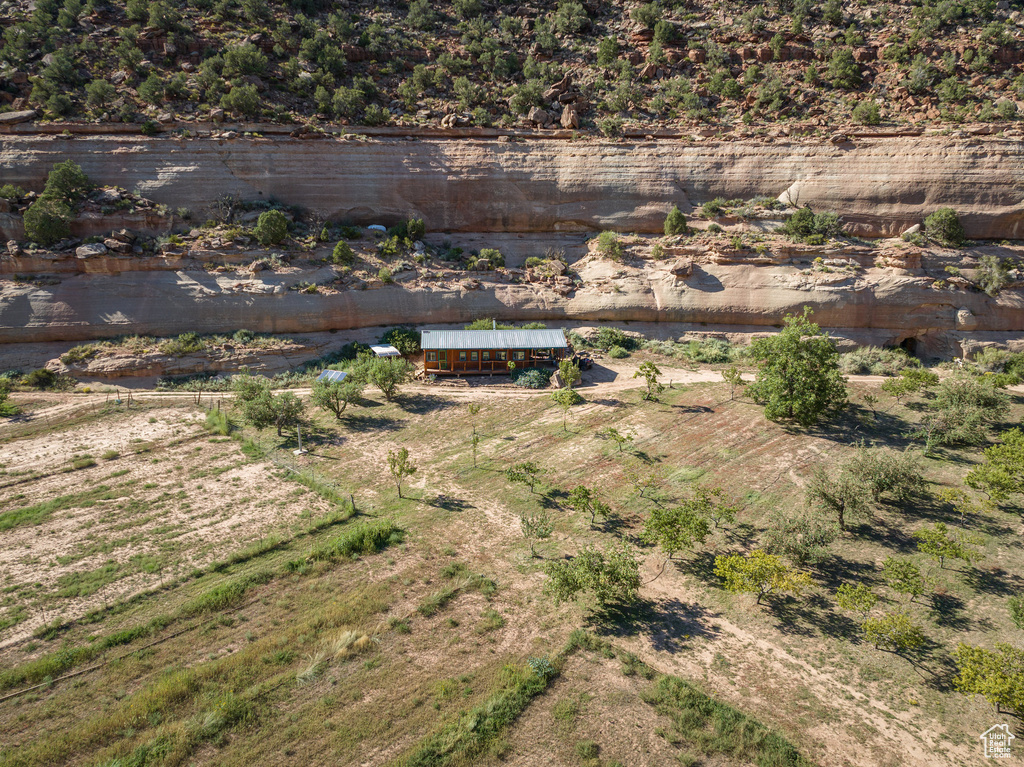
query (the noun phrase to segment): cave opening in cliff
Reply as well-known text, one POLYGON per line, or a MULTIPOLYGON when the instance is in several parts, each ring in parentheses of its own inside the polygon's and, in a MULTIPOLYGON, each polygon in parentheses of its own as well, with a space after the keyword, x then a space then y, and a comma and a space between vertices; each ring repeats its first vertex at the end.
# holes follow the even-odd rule
POLYGON ((900 342, 899 347, 906 351, 911 356, 916 357, 918 353, 918 339, 911 337, 909 337, 900 342))

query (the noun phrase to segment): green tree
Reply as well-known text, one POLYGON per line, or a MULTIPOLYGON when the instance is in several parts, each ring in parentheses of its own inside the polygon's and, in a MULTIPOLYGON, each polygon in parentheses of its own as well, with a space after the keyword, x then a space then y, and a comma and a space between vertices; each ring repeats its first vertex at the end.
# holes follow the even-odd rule
POLYGON ((743 380, 742 373, 738 367, 734 365, 728 368, 722 370, 722 374, 724 381, 730 385, 730 401, 734 400, 735 390, 746 386, 747 382, 743 380))
POLYGON ((1024 431, 1016 427, 1000 434, 1001 443, 985 449, 983 462, 972 469, 965 478, 965 484, 974 489, 984 492, 993 500, 999 502, 1004 501, 1012 495, 1024 493, 1024 431))
POLYGON ((643 399, 646 400, 657 400, 659 394, 664 391, 664 386, 658 380, 658 376, 662 375, 660 370, 653 362, 647 361, 641 364, 633 376, 634 379, 641 377, 645 379, 647 389, 643 399))
POLYGON ((786 315, 784 329, 772 337, 755 339, 750 348, 751 357, 758 362, 757 378, 748 390, 756 403, 764 405, 766 418, 770 420, 791 419, 803 426, 813 425, 823 416, 834 413, 846 406, 847 396, 845 382, 839 371, 838 354, 830 336, 821 333, 819 326, 809 321, 810 309, 805 307, 803 315, 786 315))
POLYGON ((31 204, 22 217, 27 238, 32 241, 44 246, 50 246, 63 239, 70 236, 70 224, 73 214, 69 207, 61 201, 42 197, 31 204))
POLYGON ((889 612, 877 618, 868 618, 864 621, 863 626, 866 640, 875 645, 876 649, 892 651, 897 654, 920 647, 926 641, 922 629, 914 623, 906 612, 902 610, 889 612))
POLYGON ((596 516, 609 517, 611 513, 610 507, 599 499, 596 493, 583 485, 579 485, 570 492, 566 501, 569 506, 581 514, 589 514, 592 527, 596 522, 596 516))
POLYGON ((614 442, 620 453, 622 453, 625 447, 634 441, 634 435, 621 433, 613 427, 607 427, 597 434, 614 442))
POLYGON ((1011 619, 1017 628, 1024 630, 1024 595, 1021 595, 1008 598, 1008 608, 1011 619))
POLYGON ((311 402, 316 406, 334 413, 339 421, 347 406, 360 400, 363 392, 364 382, 354 376, 350 375, 341 381, 317 380, 313 386, 311 394, 311 402))
POLYGON ((276 427, 278 436, 282 435, 284 428, 296 425, 300 420, 304 411, 304 404, 296 395, 290 392, 284 392, 272 397, 271 401, 273 417, 273 422, 276 427))
POLYGON ((582 592, 592 592, 598 605, 603 606, 614 604, 629 604, 639 599, 640 578, 638 561, 627 544, 623 541, 620 546, 610 545, 602 552, 590 546, 585 546, 573 559, 550 562, 544 567, 548 578, 544 588, 558 603, 574 599, 582 592))
POLYGON ((890 556, 883 563, 883 572, 887 585, 898 593, 908 596, 911 602, 925 592, 925 581, 919 568, 911 561, 890 556))
POLYGON ((805 499, 809 505, 833 513, 841 530, 846 530, 848 518, 862 514, 867 510, 869 493, 863 482, 846 468, 842 466, 835 474, 830 474, 822 467, 816 467, 805 489, 805 499))
POLYGON ((528 486, 531 493, 535 492, 535 486, 544 470, 532 461, 523 461, 515 464, 505 470, 505 474, 508 481, 514 483, 521 483, 528 486))
POLYGON ((576 391, 570 388, 559 389, 552 393, 552 398, 562 410, 563 414, 563 429, 567 432, 567 419, 568 413, 572 406, 582 403, 584 400, 576 391))
POLYGON ((789 593, 798 595, 812 584, 810 576, 803 572, 791 569, 777 556, 755 549, 748 556, 736 555, 720 555, 715 558, 715 574, 723 579, 726 590, 739 593, 757 593, 757 605, 765 595, 789 593))
POLYGON ((828 554, 829 548, 839 536, 840 530, 836 523, 810 514, 779 509, 772 512, 769 518, 768 526, 762 538, 763 545, 768 552, 785 556, 797 566, 801 566, 822 561, 828 554))
POLYGON ((711 532, 710 520, 691 507, 682 505, 674 508, 658 506, 654 508, 646 520, 642 537, 647 543, 659 545, 668 558, 672 559, 676 552, 694 545, 703 543, 711 532))
POLYGON ((520 514, 520 520, 521 530, 525 538, 530 541, 531 557, 537 557, 535 546, 536 541, 546 539, 550 537, 553 531, 553 526, 548 514, 545 510, 541 510, 534 513, 520 514))
POLYGON ((235 84, 228 93, 224 94, 220 100, 220 106, 234 113, 249 117, 256 117, 262 109, 262 101, 255 85, 249 84, 239 85, 235 84))
POLYGON ((601 66, 609 66, 617 59, 619 52, 619 46, 617 41, 614 37, 610 36, 601 39, 598 45, 597 56, 597 63, 601 66))
POLYGON ((847 89, 857 88, 861 83, 860 67, 854 59, 852 51, 846 48, 838 48, 833 53, 828 66, 828 76, 835 86, 847 89))
POLYGON ((878 598, 866 584, 860 583, 856 584, 844 583, 839 586, 836 595, 836 603, 841 609, 861 613, 862 617, 866 618, 871 609, 876 605, 878 598))
POLYGON ((945 207, 936 210, 925 219, 924 226, 926 235, 948 247, 959 248, 966 242, 966 234, 957 214, 953 208, 945 207))
POLYGON ((49 174, 41 197, 71 205, 85 197, 94 187, 89 179, 80 166, 70 159, 54 165, 49 174))
POLYGON ((353 368, 353 372, 379 389, 388 401, 393 400, 398 394, 401 386, 410 381, 414 367, 401 357, 392 357, 378 358, 370 354, 362 356, 353 368))
POLYGON ((937 445, 978 444, 986 440, 989 425, 1003 417, 1009 406, 1009 399, 1006 394, 998 390, 984 377, 977 377, 964 372, 943 380, 936 389, 935 396, 929 403, 930 412, 923 418, 919 429, 915 432, 915 436, 925 438, 927 454, 937 445))
POLYGON ((666 218, 664 224, 664 234, 667 236, 689 234, 689 229, 687 220, 684 214, 679 210, 678 206, 673 206, 666 218))
POLYGON ((280 210, 269 210, 260 215, 253 233, 259 243, 265 246, 280 244, 288 234, 288 220, 280 210))
POLYGON ((919 392, 939 383, 939 377, 933 372, 917 368, 903 368, 896 377, 887 379, 881 386, 882 391, 894 397, 899 405, 902 397, 919 392))
POLYGON ((396 451, 389 449, 387 459, 389 472, 396 483, 399 498, 402 498, 402 486, 404 479, 415 474, 418 468, 410 461, 408 448, 403 447, 396 451))
POLYGON ((940 568, 944 568, 944 563, 947 558, 959 560, 969 564, 979 558, 979 553, 970 546, 977 541, 972 537, 949 529, 945 523, 939 522, 931 528, 923 528, 914 532, 913 536, 917 541, 918 550, 930 556, 940 564, 940 568))
POLYGON ((332 252, 332 259, 333 263, 348 266, 353 264, 355 260, 355 255, 351 247, 343 240, 339 240, 332 252))
POLYGON ((1005 643, 997 643, 994 651, 959 643, 953 654, 959 671, 953 682, 958 690, 967 695, 980 694, 999 711, 1004 707, 1020 716, 1024 716, 1024 650, 1005 643))
POLYGON ((581 380, 581 372, 577 363, 572 359, 564 359, 559 362, 559 375, 564 387, 572 389, 574 385, 581 380))
POLYGON ((869 98, 859 101, 852 111, 852 116, 855 121, 861 124, 870 125, 879 125, 881 122, 881 116, 878 104, 873 100, 869 98))
POLYGON ((896 503, 904 503, 923 492, 925 486, 920 454, 909 450, 899 451, 886 449, 870 450, 862 447, 856 451, 854 455, 845 465, 849 472, 862 483, 875 503, 879 503, 886 494, 896 503))

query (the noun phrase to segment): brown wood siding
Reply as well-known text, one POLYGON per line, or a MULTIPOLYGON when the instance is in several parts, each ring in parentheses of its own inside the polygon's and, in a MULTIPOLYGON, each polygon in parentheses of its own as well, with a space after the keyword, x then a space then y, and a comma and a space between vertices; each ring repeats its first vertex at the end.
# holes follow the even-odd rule
POLYGON ((477 350, 424 350, 424 370, 444 374, 457 373, 477 373, 508 372, 508 361, 515 362, 517 368, 531 368, 553 363, 565 357, 566 350, 556 349, 548 356, 536 358, 531 350, 515 350, 475 349, 477 350), (515 351, 525 351, 525 359, 517 361, 514 357, 515 351), (428 356, 432 351, 436 351, 437 361, 428 361, 428 356), (498 352, 504 352, 506 356, 505 360, 497 359, 498 352), (489 352, 490 359, 485 361, 483 357, 483 352, 489 352), (464 351, 466 356, 464 361, 460 359, 460 351, 464 351), (476 360, 471 359, 474 352, 478 355, 476 360), (446 362, 447 366, 443 368, 441 362, 446 362))

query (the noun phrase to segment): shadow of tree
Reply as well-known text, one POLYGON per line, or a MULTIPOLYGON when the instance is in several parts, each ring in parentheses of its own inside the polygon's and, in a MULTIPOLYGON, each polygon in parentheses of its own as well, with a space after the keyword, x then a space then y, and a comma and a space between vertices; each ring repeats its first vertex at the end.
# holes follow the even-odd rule
POLYGON ((781 633, 794 635, 813 636, 819 633, 832 638, 858 639, 860 627, 858 623, 850 617, 835 610, 829 599, 821 594, 813 594, 807 597, 780 596, 766 600, 771 614, 776 620, 775 628, 781 633))
POLYGON ((1011 596, 1024 592, 1024 579, 1015 574, 1011 574, 999 567, 986 568, 988 569, 970 568, 962 572, 965 581, 969 586, 977 591, 998 596, 1011 596))
POLYGON ((587 621, 588 627, 600 636, 625 637, 646 634, 650 636, 652 645, 656 650, 674 653, 681 651, 689 640, 696 638, 714 638, 721 632, 709 622, 718 615, 697 603, 686 603, 674 597, 661 600, 645 600, 625 607, 609 606, 592 614, 587 621))
POLYGON ((380 431, 396 431, 402 428, 402 421, 397 419, 386 416, 380 416, 368 414, 354 414, 345 416, 344 422, 348 429, 355 432, 380 431))
POLYGON ((477 508, 472 504, 465 500, 441 494, 437 494, 433 499, 424 499, 427 505, 447 511, 454 512, 459 512, 477 508))
POLYGON ((964 614, 965 605, 962 599, 955 595, 934 593, 930 598, 931 605, 930 616, 937 625, 960 631, 966 631, 970 629, 972 623, 969 617, 964 614))
POLYGON ((396 399, 397 406, 405 412, 420 415, 425 415, 459 407, 460 403, 453 400, 432 394, 403 394, 396 399))

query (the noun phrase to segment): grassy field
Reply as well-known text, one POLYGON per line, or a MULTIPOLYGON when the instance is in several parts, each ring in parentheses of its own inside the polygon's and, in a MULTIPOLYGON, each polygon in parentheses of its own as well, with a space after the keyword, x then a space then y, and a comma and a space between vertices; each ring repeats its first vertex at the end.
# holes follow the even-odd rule
MULTIPOLYGON (((923 462, 930 493, 907 508, 883 505, 855 523, 811 573, 815 586, 802 596, 765 599, 725 592, 713 570, 714 556, 757 546, 772 510, 802 505, 803 487, 814 466, 835 466, 858 442, 902 446, 921 403, 880 405, 877 414, 856 405, 839 421, 807 433, 768 422, 748 399, 731 400, 726 384, 700 383, 669 387, 657 402, 644 402, 640 388, 584 386, 566 425, 551 398, 475 388, 447 394, 417 386, 390 404, 372 393, 340 421, 316 411, 300 457, 291 438, 239 429, 229 437, 210 435, 189 398, 141 398, 138 408, 103 407, 42 430, 16 424, 0 437, 3 600, 0 604, 0 699, 0 723, 0 763, 13 765, 334 764, 740 764, 959 765, 981 760, 976 737, 999 719, 989 705, 953 691, 951 650, 959 640, 988 645, 1015 637, 1005 600, 1021 588, 1020 515, 1001 511, 966 520, 985 556, 971 567, 938 564, 916 552, 912 531, 935 520, 960 521, 934 497, 941 487, 959 485, 978 452, 951 452, 923 462), (908 607, 929 638, 923 650, 906 658, 874 649, 833 599, 839 583, 862 579, 895 604, 881 578, 881 562, 892 553, 912 558, 925 571, 930 591, 908 607), (641 558, 642 601, 627 613, 596 611, 589 602, 556 605, 543 591, 545 563, 620 538, 635 546, 641 558), (717 529, 705 545, 670 560, 638 538, 653 505, 684 497, 696 483, 722 486, 742 507, 736 521, 717 529), (579 483, 597 488, 616 514, 596 521, 568 510, 565 494, 579 483), (532 549, 521 533, 519 515, 547 509, 555 532, 532 549), (387 472, 387 451, 405 446, 418 469, 398 494, 387 472), (545 469, 536 488, 509 484, 503 469, 526 459, 545 469), (608 425, 636 436, 624 452, 597 433, 608 425), (470 437, 480 435, 475 467, 470 437)), ((856 404, 879 383, 856 381, 850 394, 856 404)))

